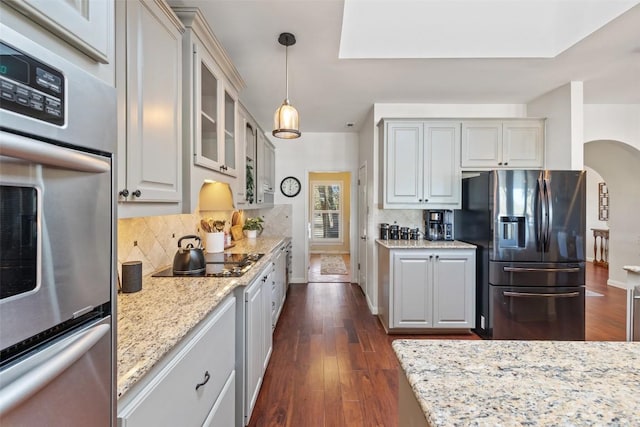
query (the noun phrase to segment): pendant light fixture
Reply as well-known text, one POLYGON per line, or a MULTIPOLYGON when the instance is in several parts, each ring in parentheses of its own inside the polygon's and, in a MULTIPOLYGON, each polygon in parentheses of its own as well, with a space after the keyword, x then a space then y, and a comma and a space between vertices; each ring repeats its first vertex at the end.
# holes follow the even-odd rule
POLYGON ((297 110, 289 104, 288 85, 288 47, 294 45, 296 42, 295 36, 290 33, 281 33, 277 41, 285 47, 285 69, 286 91, 286 96, 283 103, 276 111, 274 117, 274 128, 272 132, 273 136, 285 139, 293 139, 301 136, 299 129, 299 119, 297 110))

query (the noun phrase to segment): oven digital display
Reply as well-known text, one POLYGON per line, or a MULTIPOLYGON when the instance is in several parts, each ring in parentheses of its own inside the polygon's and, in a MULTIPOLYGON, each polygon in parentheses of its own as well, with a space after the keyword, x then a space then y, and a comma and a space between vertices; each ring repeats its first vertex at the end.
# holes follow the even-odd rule
POLYGON ((13 49, 1 43, 0 48, 0 75, 23 83, 28 85, 30 80, 29 64, 18 57, 22 55, 13 49))
POLYGON ((66 113, 65 102, 65 76, 58 70, 0 41, 0 109, 6 110, 60 126, 64 126, 66 113))
POLYGON ((38 216, 37 205, 37 190, 33 187, 27 187, 3 185, 0 189, 0 234, 0 300, 31 291, 37 287, 37 220, 38 216))

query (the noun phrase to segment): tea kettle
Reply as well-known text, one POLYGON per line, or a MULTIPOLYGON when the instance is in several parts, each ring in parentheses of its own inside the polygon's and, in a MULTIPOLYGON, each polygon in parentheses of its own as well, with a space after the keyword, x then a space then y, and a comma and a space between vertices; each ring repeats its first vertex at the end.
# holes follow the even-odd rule
POLYGON ((174 256, 173 267, 173 275, 198 275, 204 273, 206 268, 206 263, 200 237, 196 235, 187 235, 182 237, 178 241, 178 250, 174 256), (197 241, 197 248, 192 243, 188 243, 184 249, 181 245, 182 241, 188 239, 193 239, 197 241))

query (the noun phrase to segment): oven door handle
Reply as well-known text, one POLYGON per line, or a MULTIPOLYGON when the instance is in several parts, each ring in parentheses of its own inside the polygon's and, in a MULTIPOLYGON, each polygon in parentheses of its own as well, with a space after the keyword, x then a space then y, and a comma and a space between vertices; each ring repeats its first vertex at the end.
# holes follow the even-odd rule
POLYGON ((109 162, 101 160, 80 152, 55 145, 43 142, 19 135, 6 132, 0 130, 0 155, 20 159, 31 162, 55 167, 59 167, 83 172, 102 173, 108 172, 112 169, 109 162))
POLYGON ((503 291, 503 295, 506 297, 534 297, 557 298, 571 298, 580 296, 580 292, 556 293, 541 293, 521 292, 503 291))
POLYGON ((558 268, 537 268, 515 267, 504 267, 502 271, 509 272, 542 272, 546 273, 563 272, 568 272, 566 273, 575 272, 580 272, 582 268, 578 267, 558 268))
POLYGON ((91 328, 68 340, 58 343, 63 347, 59 351, 38 364, 23 375, 9 384, 3 386, 0 392, 0 419, 5 414, 31 397, 60 375, 91 349, 100 339, 110 331, 110 325, 102 324, 91 328))

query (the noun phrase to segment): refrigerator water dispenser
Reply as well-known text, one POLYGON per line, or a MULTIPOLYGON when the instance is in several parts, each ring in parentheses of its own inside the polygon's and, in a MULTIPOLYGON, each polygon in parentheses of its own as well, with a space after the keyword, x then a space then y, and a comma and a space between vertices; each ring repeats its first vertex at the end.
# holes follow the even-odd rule
POLYGON ((499 247, 504 248, 512 248, 525 247, 525 217, 519 216, 504 216, 499 218, 500 223, 499 232, 499 247))

